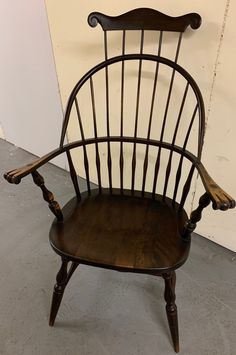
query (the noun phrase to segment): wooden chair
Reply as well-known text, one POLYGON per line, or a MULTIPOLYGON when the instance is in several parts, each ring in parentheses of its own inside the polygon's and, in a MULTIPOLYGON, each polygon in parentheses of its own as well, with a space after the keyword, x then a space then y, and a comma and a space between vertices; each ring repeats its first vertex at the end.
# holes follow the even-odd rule
POLYGON ((136 9, 120 16, 110 17, 100 13, 91 13, 88 19, 90 26, 95 27, 99 22, 104 32, 105 60, 87 72, 78 82, 71 93, 66 109, 59 148, 24 167, 5 173, 5 179, 11 183, 18 184, 24 176, 31 174, 35 184, 41 188, 45 200, 56 217, 50 231, 50 240, 52 248, 60 255, 62 263, 56 279, 53 295, 49 324, 53 326, 66 286, 79 264, 83 264, 120 271, 142 273, 160 276, 165 280, 165 291, 166 311, 175 351, 179 352, 179 342, 177 312, 175 301, 175 289, 176 277, 175 272, 188 258, 192 233, 201 217, 203 209, 212 202, 213 209, 225 210, 235 207, 235 201, 216 184, 208 174, 201 161, 205 124, 204 103, 197 84, 187 71, 177 64, 182 36, 188 26, 197 29, 201 23, 200 15, 193 13, 174 18, 151 9, 136 9), (44 180, 37 170, 53 158, 63 153, 67 155, 72 182, 77 196, 69 201, 62 210, 51 192, 45 187, 44 180), (198 207, 188 216, 184 206, 189 193, 194 173, 198 173, 206 191, 200 198, 198 207), (164 31, 179 33, 174 61, 161 56, 164 31), (122 31, 122 54, 108 59, 108 31, 122 31), (126 54, 126 36, 128 30, 140 31, 140 46, 138 53, 126 54), (157 54, 144 54, 145 30, 158 31, 157 54), (68 144, 64 143, 66 134, 71 117, 76 115, 81 138, 68 144), (74 164, 74 149, 81 151, 80 174, 86 178, 87 191, 81 193, 74 164), (185 117, 185 132, 181 142, 177 145, 183 113, 190 95, 194 101, 193 112, 185 117), (120 89, 116 94, 119 105, 115 104, 115 114, 111 104, 112 68, 116 69, 120 89), (157 99, 159 81, 167 93, 161 119, 156 117, 159 110, 155 103, 157 99), (131 121, 131 111, 127 111, 124 105, 129 106, 132 97, 136 105, 134 109, 132 134, 125 135, 125 120, 131 121), (183 84, 182 98, 170 109, 177 77, 181 79, 183 84), (97 106, 99 102, 95 93, 104 94, 104 117, 98 117, 97 106), (196 156, 186 148, 190 137, 197 143, 196 156), (126 93, 127 77, 131 80, 135 75, 136 89, 126 93), (80 112, 84 102, 79 96, 84 89, 90 97, 86 102, 84 113, 80 112), (151 88, 151 93, 142 92, 143 76, 151 88), (103 87, 95 88, 97 75, 105 81, 103 87), (91 112, 92 131, 86 133, 89 114, 86 110, 91 112), (169 69, 170 76, 165 81, 160 71, 169 69), (126 69, 130 63, 132 68, 137 67, 136 75, 132 70, 127 74, 126 69), (105 134, 100 134, 101 118, 105 124, 105 134), (114 135, 112 127, 114 116, 118 127, 114 135), (97 189, 92 189, 90 185, 91 180, 97 183, 97 189), (168 129, 173 135, 167 139, 165 135, 168 129), (142 94, 146 103, 143 111, 142 94), (146 128, 139 129, 145 120, 146 128), (130 154, 125 154, 127 146, 130 154), (166 166, 162 161, 166 156, 166 166), (137 150, 142 147, 142 154, 137 150))

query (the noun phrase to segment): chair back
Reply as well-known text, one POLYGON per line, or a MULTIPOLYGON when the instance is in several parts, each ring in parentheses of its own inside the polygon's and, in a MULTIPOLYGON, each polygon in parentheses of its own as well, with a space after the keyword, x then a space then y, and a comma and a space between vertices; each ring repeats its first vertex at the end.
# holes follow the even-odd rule
MULTIPOLYGON (((199 15, 194 13, 175 18, 163 14, 151 9, 136 9, 120 16, 112 17, 96 12, 89 15, 88 22, 94 28, 99 22, 104 32, 104 61, 97 65, 84 75, 74 88, 70 96, 65 113, 60 145, 63 146, 70 122, 75 128, 78 124, 78 132, 74 129, 69 141, 83 140, 85 145, 81 148, 82 156, 80 162, 76 165, 82 167, 78 173, 86 178, 88 192, 90 192, 90 181, 96 183, 101 191, 103 187, 109 187, 110 191, 118 187, 122 194, 125 189, 138 190, 143 194, 147 191, 152 193, 153 198, 160 193, 164 200, 168 195, 174 202, 178 200, 182 209, 188 195, 194 172, 194 166, 184 158, 184 151, 189 148, 200 160, 202 149, 205 125, 204 105, 200 91, 194 79, 177 63, 180 51, 183 34, 189 25, 194 29, 198 28, 202 22, 199 15), (173 60, 161 56, 166 31, 178 33, 176 48, 173 60), (121 55, 113 57, 109 55, 109 31, 121 31, 121 55), (140 39, 136 53, 129 54, 126 42, 127 31, 140 31, 140 39), (145 50, 145 40, 147 31, 155 31, 156 40, 156 52, 148 55, 145 50)), ((78 195, 79 189, 76 182, 75 169, 71 153, 67 152, 72 177, 78 195)), ((74 154, 76 162, 79 156, 74 154)))

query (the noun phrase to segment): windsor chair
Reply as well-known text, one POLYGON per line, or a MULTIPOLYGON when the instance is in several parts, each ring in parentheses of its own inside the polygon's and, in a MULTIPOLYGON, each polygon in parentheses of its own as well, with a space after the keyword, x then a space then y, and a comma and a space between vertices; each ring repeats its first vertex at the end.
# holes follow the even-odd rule
POLYGON ((111 17, 95 12, 89 15, 88 22, 94 28, 99 22, 104 33, 105 60, 91 69, 78 81, 70 95, 66 109, 59 148, 24 167, 7 172, 4 176, 8 182, 18 184, 24 176, 31 174, 35 184, 41 188, 45 200, 56 217, 52 224, 50 232, 50 242, 53 249, 61 256, 62 264, 57 276, 53 294, 49 324, 53 326, 66 286, 79 263, 121 271, 151 274, 163 277, 165 284, 164 296, 166 303, 166 311, 175 351, 179 352, 179 341, 177 311, 175 296, 176 270, 187 260, 191 241, 191 234, 200 220, 203 209, 212 202, 213 209, 225 210, 235 207, 235 201, 211 179, 201 162, 205 124, 204 105, 200 90, 191 75, 177 63, 183 34, 189 25, 195 30, 201 25, 201 17, 194 13, 174 18, 151 9, 136 9, 120 16, 111 17), (43 177, 36 170, 61 153, 66 153, 68 160, 70 173, 76 196, 61 209, 51 192, 46 188, 43 177), (188 216, 184 206, 190 193, 192 179, 197 172, 199 174, 206 192, 200 198, 198 207, 188 216), (173 61, 162 56, 162 46, 167 31, 178 34, 176 52, 173 61), (121 55, 108 58, 108 31, 121 31, 122 36, 121 55), (137 53, 126 54, 126 34, 132 30, 140 31, 140 46, 137 53), (144 53, 145 31, 157 31, 158 37, 156 54, 144 53), (79 173, 86 178, 87 188, 86 192, 81 192, 74 163, 77 156, 73 153, 77 148, 82 155, 82 161, 79 165, 79 173), (64 141, 71 119, 76 119, 78 124, 79 138, 65 145, 64 141), (111 105, 112 86, 115 81, 119 83, 119 90, 114 91, 117 101, 115 105, 111 105), (166 89, 163 109, 160 115, 160 98, 157 106, 158 94, 166 89), (190 138, 196 143, 196 154, 186 149, 190 138), (135 89, 127 92, 128 80, 135 80, 135 89), (191 113, 184 114, 189 96, 191 99, 191 113), (174 90, 177 77, 182 80, 182 89, 174 90), (176 90, 179 96, 172 109, 173 94, 176 90), (89 95, 87 100, 80 98, 80 93, 84 91, 89 95), (96 189, 90 188, 91 181, 98 183, 96 189), (115 67, 116 80, 111 79, 111 73, 115 67), (103 102, 103 109, 98 110, 99 100, 103 102), (164 80, 164 74, 168 74, 168 81, 164 80), (104 82, 96 89, 99 80, 104 82), (130 110, 133 97, 134 109, 130 110), (105 127, 104 134, 101 134, 101 127, 105 127), (147 84, 151 87, 151 92, 147 90, 147 84), (131 71, 127 69, 131 63, 131 71), (85 109, 81 108, 85 101, 85 109), (184 119, 184 127, 180 125, 184 119), (142 84, 146 86, 142 91, 142 84), (116 120, 116 133, 114 126, 116 120))

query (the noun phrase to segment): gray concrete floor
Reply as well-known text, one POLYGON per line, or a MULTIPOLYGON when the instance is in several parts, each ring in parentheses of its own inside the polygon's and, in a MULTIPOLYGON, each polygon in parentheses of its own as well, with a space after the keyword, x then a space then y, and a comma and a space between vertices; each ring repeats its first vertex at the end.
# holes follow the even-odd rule
MULTIPOLYGON (((18 185, 10 185, 0 177, 0 216, 1 236, 0 259, 0 280, 1 284, 0 299, 0 355, 48 355, 78 355, 157 355, 174 354, 171 343, 165 313, 163 297, 163 282, 161 278, 149 276, 122 273, 84 266, 79 267, 67 288, 54 328, 48 327, 48 319, 52 289, 60 263, 59 257, 51 250, 48 240, 48 232, 53 218, 41 196, 41 191, 31 182, 31 177, 27 177, 18 185)), ((181 355, 236 355, 236 254, 196 235, 192 239, 191 253, 188 261, 177 273, 177 303, 179 311, 179 319, 181 355)), ((57 199, 62 205, 73 196, 73 191, 68 173, 48 163, 41 171, 47 183, 48 188, 53 190, 57 199)), ((32 161, 32 155, 0 139, 0 175, 5 171, 32 161)))

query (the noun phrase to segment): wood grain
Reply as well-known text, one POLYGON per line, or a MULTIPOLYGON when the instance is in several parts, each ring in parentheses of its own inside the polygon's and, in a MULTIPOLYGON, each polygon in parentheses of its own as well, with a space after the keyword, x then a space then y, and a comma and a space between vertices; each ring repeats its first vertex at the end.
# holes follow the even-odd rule
POLYGON ((178 213, 178 203, 174 208, 170 201, 162 202, 160 197, 154 201, 148 193, 143 198, 141 193, 124 190, 122 196, 119 189, 113 190, 113 194, 109 194, 109 189, 104 189, 101 195, 98 190, 92 190, 90 196, 83 192, 81 202, 74 198, 63 208, 64 224, 58 224, 55 220, 50 231, 51 246, 61 255, 68 257, 78 262, 101 266, 134 271, 156 271, 161 272, 178 267, 184 263, 188 255, 190 244, 183 241, 181 235, 188 216, 183 210, 181 214, 178 213))

